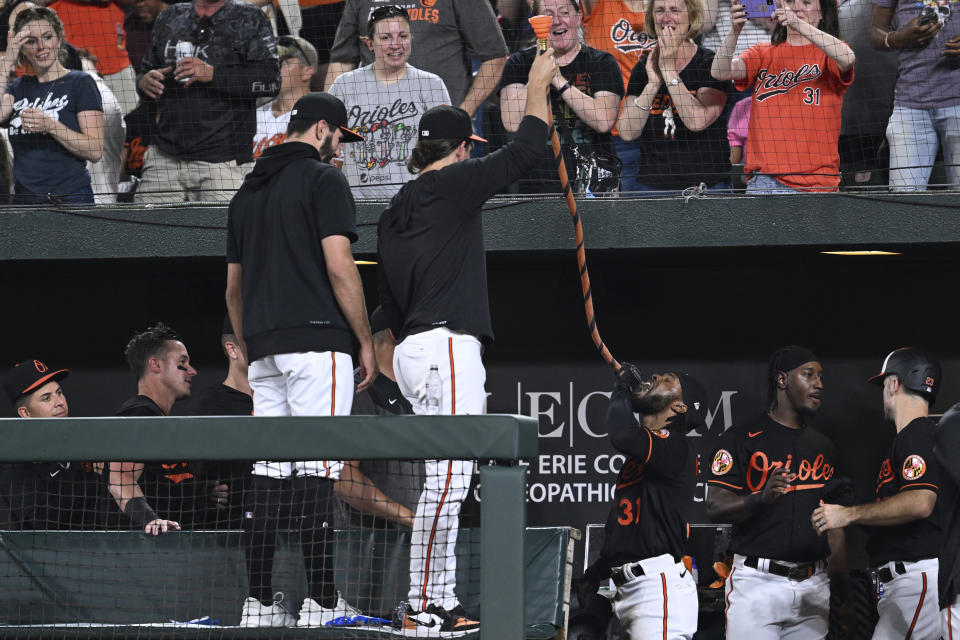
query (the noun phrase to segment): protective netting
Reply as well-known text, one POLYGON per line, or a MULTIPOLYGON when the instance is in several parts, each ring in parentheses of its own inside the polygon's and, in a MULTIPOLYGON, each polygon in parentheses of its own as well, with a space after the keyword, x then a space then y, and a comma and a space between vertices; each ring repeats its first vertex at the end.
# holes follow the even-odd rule
MULTIPOLYGON (((543 0, 536 2, 471 2, 394 0, 164 3, 160 0, 141 0, 130 6, 60 0, 41 10, 24 1, 5 3, 8 34, 2 68, 4 130, 0 193, 17 204, 228 201, 264 151, 286 140, 292 105, 308 91, 326 89, 345 103, 345 125, 365 138, 332 150, 329 159, 340 163, 356 198, 388 198, 414 177, 407 168, 424 111, 439 104, 461 105, 473 116, 476 133, 487 141, 474 143, 474 156, 489 154, 510 139, 524 113, 526 76, 536 49, 525 18, 535 12, 552 16, 548 45, 554 48, 560 70, 551 87, 551 103, 570 184, 582 196, 712 193, 820 192, 841 189, 913 190, 960 186, 960 21, 952 14, 957 0, 798 3, 749 0, 743 7, 728 0, 543 0)), ((560 187, 552 154, 545 143, 542 162, 509 189, 512 194, 557 193, 560 187)))
POLYGON ((268 629, 269 637, 298 637, 304 628, 334 630, 342 637, 367 637, 372 634, 457 637, 477 631, 479 592, 478 505, 463 492, 439 496, 425 491, 425 467, 442 472, 452 465, 475 466, 468 462, 380 461, 346 461, 336 480, 316 475, 277 477, 252 474, 250 461, 183 462, 5 463, 0 478, 0 627, 3 637, 58 636, 83 630, 92 638, 115 637, 116 627, 158 628, 203 627, 229 638, 241 628, 268 629))

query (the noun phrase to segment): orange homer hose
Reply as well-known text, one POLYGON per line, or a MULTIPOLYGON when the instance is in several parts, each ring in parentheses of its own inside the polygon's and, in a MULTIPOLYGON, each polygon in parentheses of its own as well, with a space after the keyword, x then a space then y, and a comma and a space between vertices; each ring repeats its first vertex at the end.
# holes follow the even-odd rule
MULTIPOLYGON (((558 135, 552 115, 552 109, 548 107, 548 124, 550 129, 551 143, 562 189, 572 218, 575 232, 576 250, 587 323, 593 341, 602 358, 618 372, 622 366, 613 356, 604 343, 599 333, 594 310, 589 275, 586 263, 586 252, 581 221, 577 212, 577 206, 569 180, 558 135)), ((538 40, 538 47, 541 52, 547 50, 547 42, 552 21, 551 16, 542 15, 528 18, 538 40)))

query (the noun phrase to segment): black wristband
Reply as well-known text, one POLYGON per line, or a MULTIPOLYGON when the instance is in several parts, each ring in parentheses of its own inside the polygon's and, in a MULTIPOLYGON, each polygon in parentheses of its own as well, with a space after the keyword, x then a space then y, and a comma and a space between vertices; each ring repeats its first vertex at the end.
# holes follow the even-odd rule
POLYGON ((759 512, 764 508, 764 504, 762 501, 760 493, 753 493, 745 497, 743 501, 744 506, 751 515, 754 515, 759 512))
POLYGON ((158 518, 157 514, 151 508, 143 497, 136 497, 128 500, 125 506, 124 514, 129 518, 133 525, 141 528, 158 518))
POLYGON ((558 91, 558 94, 561 95, 567 90, 571 88, 573 86, 571 82, 567 81, 558 91))

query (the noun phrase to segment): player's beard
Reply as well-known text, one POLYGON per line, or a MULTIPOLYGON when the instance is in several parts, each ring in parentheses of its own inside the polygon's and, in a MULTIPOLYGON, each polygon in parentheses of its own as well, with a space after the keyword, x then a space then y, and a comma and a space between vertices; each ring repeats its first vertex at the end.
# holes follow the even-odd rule
POLYGON ((336 156, 336 151, 334 151, 332 143, 333 135, 331 134, 327 134, 322 141, 319 151, 320 160, 325 163, 329 163, 332 158, 336 156))
POLYGON ((648 393, 641 397, 634 397, 632 404, 634 410, 644 415, 654 415, 660 413, 670 405, 676 398, 666 395, 648 393))

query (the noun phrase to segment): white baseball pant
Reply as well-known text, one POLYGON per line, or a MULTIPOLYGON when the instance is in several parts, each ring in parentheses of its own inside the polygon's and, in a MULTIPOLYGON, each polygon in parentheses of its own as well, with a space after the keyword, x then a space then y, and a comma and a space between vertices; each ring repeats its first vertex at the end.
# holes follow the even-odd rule
POLYGON ((943 640, 960 640, 960 596, 957 596, 950 605, 941 610, 941 633, 943 640))
MULTIPOLYGON (((254 416, 326 416, 350 414, 354 392, 352 356, 344 353, 327 351, 279 354, 259 358, 249 365, 248 380, 253 391, 254 416)), ((288 462, 262 461, 254 463, 253 474, 279 479, 289 478, 295 475, 338 479, 343 465, 342 461, 321 460, 288 462)))
POLYGON ((643 569, 643 574, 618 587, 616 596, 613 602, 613 608, 621 625, 631 639, 690 640, 697 631, 698 609, 698 600, 695 582, 682 562, 677 562, 667 554, 639 561, 643 569))
MULTIPOLYGON (((418 503, 411 543, 409 603, 414 610, 422 611, 431 603, 450 611, 459 604, 456 594, 456 546, 460 508, 467 495, 474 468, 474 461, 452 460, 426 460, 425 465, 425 485, 418 503)), ((426 414, 425 382, 431 366, 436 364, 442 381, 440 414, 452 415, 485 413, 486 394, 484 388, 486 375, 482 360, 482 345, 476 337, 441 328, 407 336, 397 347, 394 356, 394 369, 399 387, 417 414, 426 414)))
MULTIPOLYGON (((735 553, 733 567, 725 585, 726 609, 726 640, 781 640, 822 640, 826 637, 828 628, 830 589, 827 573, 822 567, 811 577, 801 582, 767 572, 770 560, 761 559, 756 569, 744 565, 745 557, 735 553)), ((788 565, 795 563, 779 562, 788 565)))
POLYGON ((879 618, 873 634, 873 640, 925 640, 938 638, 940 634, 940 616, 938 600, 938 560, 934 558, 911 562, 890 562, 878 568, 878 570, 886 568, 891 572, 892 580, 888 582, 881 582, 883 592, 877 603, 879 618), (896 569, 898 563, 906 570, 901 574, 896 569))

